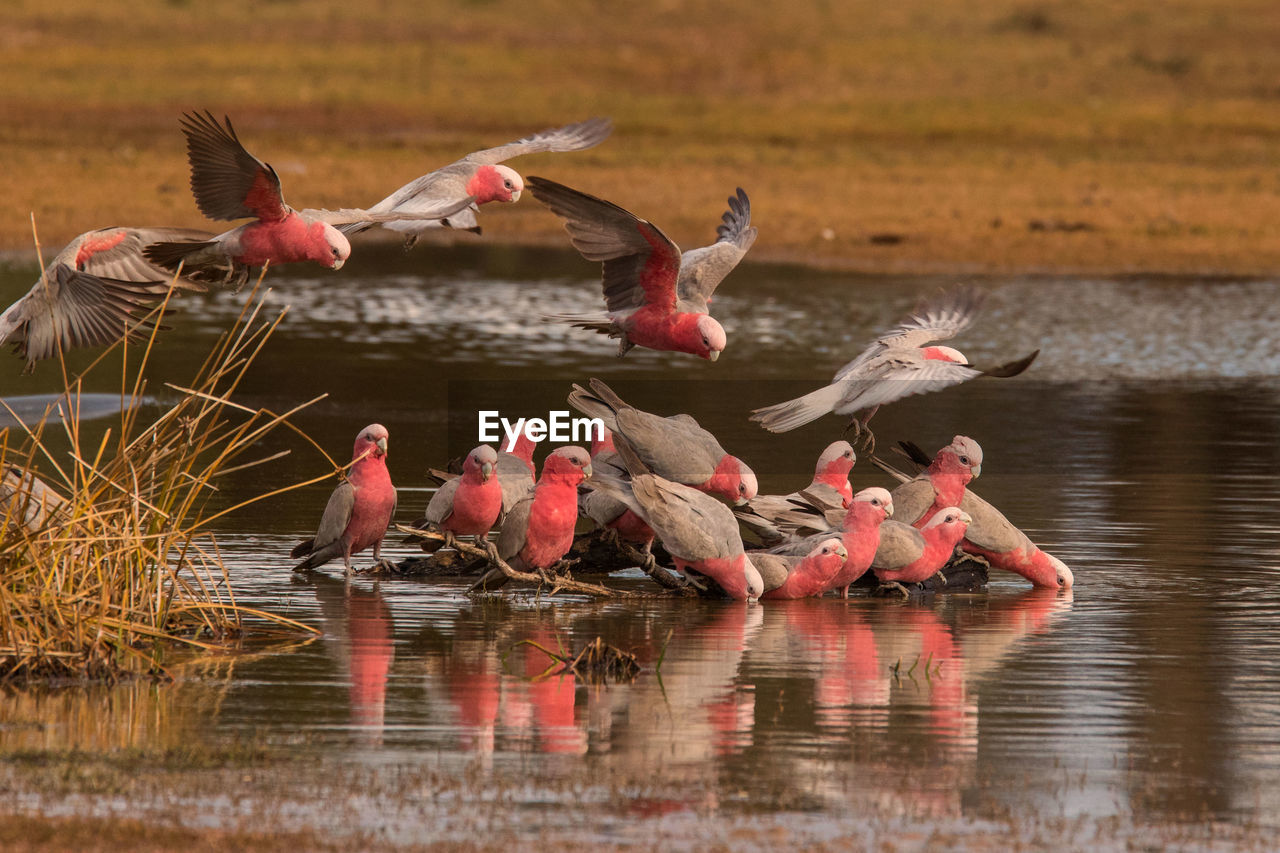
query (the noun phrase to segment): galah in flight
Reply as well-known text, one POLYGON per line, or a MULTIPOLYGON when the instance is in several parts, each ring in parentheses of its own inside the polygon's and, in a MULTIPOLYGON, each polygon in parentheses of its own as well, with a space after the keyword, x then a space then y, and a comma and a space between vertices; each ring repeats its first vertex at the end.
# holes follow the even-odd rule
POLYGON ((898 589, 905 596, 910 595, 904 584, 919 583, 940 572, 953 556, 959 543, 973 519, 968 513, 954 505, 939 510, 920 528, 894 521, 887 521, 880 527, 880 542, 872 562, 872 569, 882 584, 898 589))
POLYGON ((31 290, 0 314, 0 344, 11 343, 27 359, 26 372, 33 370, 35 362, 74 347, 110 345, 128 336, 133 340, 152 329, 141 318, 162 301, 172 281, 177 289, 202 290, 201 286, 189 278, 174 279, 173 273, 148 261, 143 254, 143 247, 158 240, 201 241, 211 236, 208 232, 177 228, 135 228, 113 227, 87 232, 75 238, 55 256, 31 290))
MULTIPOLYGON (((431 212, 451 203, 466 200, 464 204, 448 215, 428 221, 382 221, 382 227, 405 234, 406 249, 411 247, 422 232, 431 228, 451 228, 481 233, 477 220, 478 205, 493 202, 516 202, 525 186, 519 173, 501 163, 517 156, 545 152, 567 152, 587 149, 602 143, 612 132, 610 119, 597 117, 581 122, 539 132, 504 145, 475 152, 455 162, 415 179, 370 208, 370 212, 378 214, 431 212)), ((343 225, 340 230, 347 234, 354 234, 372 227, 373 222, 365 221, 343 225)))
POLYGON ((1020 374, 1033 362, 1040 350, 1012 362, 986 369, 972 365, 960 351, 948 346, 932 346, 931 342, 950 339, 971 326, 985 296, 974 288, 960 287, 918 305, 896 328, 879 337, 857 357, 840 368, 829 385, 795 399, 755 410, 750 418, 772 432, 787 432, 829 413, 854 416, 848 425, 858 433, 866 432, 868 445, 874 448, 874 437, 867 425, 880 406, 908 396, 940 390, 979 376, 1008 377, 1020 374))
POLYGON ((243 285, 251 266, 311 261, 338 270, 350 255, 350 243, 334 225, 365 221, 434 220, 454 214, 472 201, 468 198, 455 199, 409 213, 383 213, 352 209, 330 210, 313 209, 295 210, 284 201, 277 171, 248 152, 240 142, 228 117, 221 125, 208 111, 183 115, 182 129, 186 138, 192 190, 200 211, 210 219, 231 221, 246 218, 255 220, 201 242, 158 242, 145 248, 147 258, 166 269, 176 270, 181 263, 185 269, 232 266, 224 281, 243 285))
MULTIPOLYGON (((566 446, 555 449, 544 461, 541 474, 532 493, 515 505, 503 520, 496 547, 498 555, 516 571, 535 571, 542 576, 568 553, 573 543, 574 528, 578 517, 578 487, 593 474, 589 453, 583 447, 566 446)), ((474 584, 472 589, 495 589, 506 582, 506 575, 494 567, 474 584)))
POLYGON ((664 417, 642 411, 628 405, 600 379, 590 379, 590 391, 575 384, 568 398, 569 404, 589 417, 599 418, 611 432, 620 452, 624 444, 636 454, 646 469, 663 478, 707 492, 732 504, 742 504, 754 497, 758 490, 756 475, 743 461, 727 453, 711 433, 700 427, 692 417, 686 414, 664 417))
POLYGON ((530 176, 531 194, 564 220, 573 245, 586 260, 603 262, 602 283, 606 314, 552 315, 547 318, 619 338, 618 357, 624 356, 633 347, 689 353, 714 362, 726 346, 725 330, 709 313, 709 304, 718 285, 738 264, 757 238, 757 228, 750 226, 750 200, 740 187, 730 199, 714 244, 683 253, 658 227, 611 203, 546 179, 530 176))
POLYGON ((787 556, 758 551, 749 552, 749 557, 762 576, 765 590, 760 599, 792 599, 823 595, 847 560, 847 551, 839 538, 830 538, 816 545, 806 556, 787 556))
MULTIPOLYGON (((836 507, 843 513, 852 500, 853 492, 848 477, 857 458, 852 447, 847 441, 840 440, 830 444, 818 458, 812 480, 804 489, 785 495, 759 495, 751 499, 746 506, 734 511, 745 528, 766 546, 775 545, 794 535, 807 535, 801 530, 813 517, 809 510, 836 507)), ((829 526, 819 517, 818 524, 806 532, 820 532, 829 526)))
POLYGON ((838 527, 769 549, 772 554, 804 555, 833 535, 839 536, 848 554, 844 564, 827 586, 826 590, 839 589, 843 597, 848 598, 848 587, 865 573, 872 563, 880 543, 880 529, 885 520, 895 515, 892 497, 888 491, 880 487, 868 487, 855 494, 838 527))
MULTIPOLYGON (((483 543, 488 543, 488 533, 497 522, 502 509, 503 491, 497 475, 498 454, 490 445, 480 445, 471 451, 463 462, 463 474, 442 484, 429 502, 423 518, 414 523, 414 527, 439 531, 446 535, 446 545, 453 545, 452 537, 468 535, 474 536, 483 543)), ((435 540, 427 540, 422 543, 423 550, 436 551, 442 544, 435 540)))
POLYGON ((315 536, 296 545, 290 554, 294 559, 304 558, 293 571, 309 571, 337 557, 342 558, 346 575, 352 574, 351 557, 372 545, 374 561, 381 564, 380 549, 397 504, 397 495, 387 470, 386 458, 389 433, 382 424, 372 424, 363 429, 356 438, 353 451, 353 462, 345 480, 336 487, 327 504, 315 536))

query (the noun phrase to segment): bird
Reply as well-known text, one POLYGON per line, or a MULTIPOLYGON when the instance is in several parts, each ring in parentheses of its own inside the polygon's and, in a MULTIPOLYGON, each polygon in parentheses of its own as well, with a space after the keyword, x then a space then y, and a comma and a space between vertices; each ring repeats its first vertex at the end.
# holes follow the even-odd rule
POLYGON ((470 198, 454 199, 411 212, 390 213, 348 209, 333 210, 313 209, 295 210, 284 202, 280 178, 273 168, 244 149, 228 116, 221 125, 211 113, 185 113, 181 126, 186 139, 191 176, 190 185, 200 211, 211 219, 228 221, 246 218, 255 220, 203 241, 159 241, 145 247, 146 258, 168 270, 226 268, 224 283, 243 285, 252 266, 310 261, 339 270, 351 254, 350 242, 334 225, 370 220, 433 220, 451 215, 470 203, 470 198))
POLYGON ((209 232, 178 228, 110 227, 86 232, 73 239, 54 257, 32 288, 0 314, 0 343, 11 343, 27 360, 24 372, 31 372, 38 361, 75 347, 110 345, 127 337, 134 341, 155 327, 144 317, 160 303, 173 285, 177 290, 203 290, 203 286, 188 276, 177 278, 170 272, 144 258, 143 247, 158 240, 196 242, 210 237, 209 232))
POLYGON ((498 455, 494 448, 483 443, 471 451, 464 460, 462 476, 444 482, 430 500, 423 517, 412 524, 416 528, 440 531, 445 534, 445 543, 434 540, 424 540, 421 545, 424 551, 435 551, 443 544, 454 547, 456 535, 474 535, 481 543, 488 544, 488 533, 498 520, 502 509, 503 495, 502 486, 496 474, 498 455))
POLYGON ((533 196, 563 219, 573 245, 586 260, 603 262, 602 285, 606 306, 605 314, 550 315, 546 318, 620 339, 617 356, 622 357, 635 346, 692 354, 715 362, 727 344, 725 329, 709 313, 709 304, 717 287, 738 264, 757 238, 757 228, 750 225, 751 209, 747 193, 738 187, 717 230, 718 239, 711 245, 683 253, 658 227, 614 204, 547 179, 531 176, 528 183, 533 196))
MULTIPOLYGON (((443 205, 465 199, 467 203, 444 217, 428 221, 383 221, 382 227, 405 234, 405 249, 411 248, 421 233, 430 228, 450 228, 482 233, 476 218, 479 205, 491 202, 511 203, 518 200, 524 188, 524 182, 519 173, 501 163, 517 156, 545 152, 567 152, 587 149, 602 143, 612 133, 612 122, 609 118, 597 117, 580 122, 535 133, 505 145, 474 152, 453 163, 426 174, 403 186, 370 208, 371 213, 417 213, 434 210, 443 205)), ((354 234, 372 227, 373 222, 363 221, 344 224, 340 229, 346 234, 354 234)))
POLYGON ((880 406, 911 395, 933 392, 980 376, 1009 377, 1023 373, 1039 355, 1039 349, 1012 362, 986 369, 972 365, 960 351, 948 346, 930 346, 930 342, 950 339, 971 326, 986 295, 973 288, 959 287, 922 303, 896 327, 883 335, 837 371, 829 385, 795 399, 754 410, 750 418, 772 432, 787 432, 829 413, 853 415, 847 427, 864 434, 867 447, 874 448, 874 436, 867 424, 880 406))
POLYGON ((940 572, 952 557, 973 518, 957 506, 948 506, 935 513, 920 529, 894 520, 885 521, 880 528, 880 542, 870 567, 883 585, 898 589, 905 597, 910 595, 904 584, 920 583, 940 572))
MULTIPOLYGON (((544 461, 541 474, 532 493, 516 504, 503 520, 496 547, 498 556, 516 571, 535 571, 546 581, 550 581, 545 572, 562 559, 572 546, 574 530, 578 515, 577 500, 579 485, 592 476, 591 458, 584 448, 571 445, 557 448, 544 461)), ((471 589, 494 589, 506 582, 506 575, 497 567, 490 569, 471 589)))
MULTIPOLYGON (((827 446, 817 460, 813 477, 808 486, 786 495, 758 495, 747 502, 746 506, 736 509, 735 514, 747 532, 766 546, 778 544, 792 535, 805 535, 799 530, 811 517, 804 511, 818 507, 838 507, 842 511, 847 508, 853 496, 849 473, 856 461, 856 453, 847 441, 839 440, 827 446)), ((824 521, 808 532, 819 532, 827 526, 824 521)))
POLYGON ((896 487, 892 492, 897 521, 920 528, 944 507, 962 506, 967 485, 980 475, 983 458, 982 448, 974 439, 957 434, 948 445, 940 449, 916 477, 896 487))
POLYGON ((749 551, 749 557, 762 576, 765 590, 760 599, 791 599, 822 595, 846 561, 848 553, 839 538, 830 538, 816 545, 806 556, 784 556, 761 551, 749 551))
POLYGON ((745 462, 727 453, 711 433, 701 427, 694 418, 685 414, 663 417, 630 407, 603 381, 592 378, 588 389, 575 384, 568 398, 569 404, 589 417, 598 418, 611 433, 620 452, 624 444, 634 452, 648 470, 665 479, 698 489, 732 504, 744 503, 757 495, 758 485, 755 474, 745 462))
POLYGON ((682 574, 709 577, 730 597, 740 600, 757 600, 764 590, 762 577, 745 552, 732 511, 724 503, 701 491, 652 473, 627 443, 619 443, 617 447, 630 478, 626 480, 601 472, 592 487, 607 492, 624 503, 652 529, 682 574))
POLYGON ((848 554, 843 566, 824 590, 840 590, 843 598, 848 598, 848 587, 865 573, 870 566, 879 546, 881 525, 895 514, 891 493, 881 487, 868 487, 857 492, 837 527, 769 549, 770 553, 790 555, 804 555, 834 534, 839 536, 848 554))
MULTIPOLYGON (((655 534, 651 527, 622 501, 606 492, 587 487, 579 495, 579 514, 591 520, 600 528, 613 531, 620 540, 639 546, 643 553, 649 553, 655 534)), ((592 466, 594 472, 605 472, 614 477, 623 478, 627 476, 625 465, 614 446, 611 433, 606 429, 592 444, 592 466)))
POLYGON ((298 544, 290 551, 293 559, 305 558, 293 568, 295 572, 310 571, 335 558, 342 557, 345 575, 351 576, 351 557, 372 545, 375 563, 384 563, 380 555, 381 545, 397 504, 397 495, 389 475, 386 461, 389 433, 383 425, 375 423, 362 429, 355 439, 351 466, 346 477, 334 490, 326 506, 315 536, 298 544))

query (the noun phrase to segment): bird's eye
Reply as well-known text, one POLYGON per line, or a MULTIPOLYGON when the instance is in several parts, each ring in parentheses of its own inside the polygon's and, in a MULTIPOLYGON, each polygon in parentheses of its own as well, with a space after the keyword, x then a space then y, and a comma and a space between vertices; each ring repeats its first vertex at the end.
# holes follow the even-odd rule
POLYGON ((505 188, 509 190, 513 189, 513 185, 511 181, 507 179, 504 183, 505 188))
POLYGON ((969 457, 963 455, 959 457, 959 461, 964 465, 970 465, 969 457))
POLYGON ((879 506, 881 502, 880 502, 878 498, 872 498, 871 501, 872 505, 877 506, 879 506))

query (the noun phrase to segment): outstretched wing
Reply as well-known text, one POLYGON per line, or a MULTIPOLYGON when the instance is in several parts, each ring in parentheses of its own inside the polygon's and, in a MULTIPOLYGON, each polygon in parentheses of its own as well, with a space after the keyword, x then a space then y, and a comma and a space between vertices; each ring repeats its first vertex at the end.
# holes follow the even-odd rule
MULTIPOLYGON (((143 253, 146 246, 159 242, 205 242, 216 236, 204 230, 166 227, 126 228, 115 227, 87 233, 71 246, 75 251, 63 259, 78 270, 101 278, 144 283, 173 281, 173 272, 149 260, 143 253)), ((178 278, 175 283, 180 289, 205 290, 202 286, 186 278, 178 278)))
POLYGON ((718 240, 710 246, 692 250, 683 255, 676 294, 682 302, 689 304, 687 310, 708 314, 710 300, 716 288, 738 264, 755 241, 759 230, 750 225, 751 210, 748 196, 742 188, 738 188, 735 195, 728 199, 729 210, 722 216, 722 224, 717 228, 718 240))
POLYGON ((460 211, 474 203, 475 196, 468 196, 458 199, 436 201, 413 210, 377 212, 369 209, 343 208, 333 210, 327 209, 305 209, 299 212, 306 219, 325 222, 335 226, 359 223, 379 223, 403 221, 434 221, 446 218, 460 211))
POLYGON ((834 380, 858 377, 864 367, 891 349, 918 348, 930 342, 953 338, 969 326, 975 318, 985 298, 985 293, 973 287, 961 286, 930 299, 925 299, 893 329, 880 336, 858 356, 838 370, 834 380))
POLYGON ((198 113, 185 114, 181 126, 187 140, 188 158, 191 169, 191 188, 202 213, 211 219, 232 220, 251 217, 267 221, 281 220, 290 212, 283 199, 280 180, 274 169, 248 152, 238 140, 229 118, 224 117, 224 127, 207 110, 203 115, 198 113))
POLYGON ((516 156, 544 152, 564 152, 588 149, 599 144, 609 136, 612 130, 612 120, 602 117, 596 117, 577 123, 541 131, 504 145, 478 151, 466 156, 463 160, 479 165, 496 165, 516 156))
POLYGON ((832 410, 839 414, 850 414, 866 410, 909 396, 937 391, 982 375, 982 371, 965 364, 926 358, 919 349, 895 350, 867 366, 861 378, 836 380, 830 388, 841 388, 840 399, 832 410))
POLYGON ((680 249, 654 225, 607 201, 540 177, 530 176, 526 182, 534 197, 563 219, 573 245, 586 260, 603 262, 602 286, 608 312, 624 312, 652 303, 673 311, 676 303, 676 282, 681 263, 680 249))

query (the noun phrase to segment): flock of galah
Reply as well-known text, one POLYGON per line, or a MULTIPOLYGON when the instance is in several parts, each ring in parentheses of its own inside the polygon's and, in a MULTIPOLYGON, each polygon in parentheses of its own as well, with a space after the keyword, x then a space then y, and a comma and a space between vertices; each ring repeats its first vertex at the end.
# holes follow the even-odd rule
MULTIPOLYGON (((933 577, 961 552, 1042 587, 1070 588, 1073 574, 967 487, 982 469, 982 450, 974 439, 960 435, 931 457, 908 444, 907 457, 920 473, 906 473, 873 456, 873 461, 901 483, 892 491, 873 486, 854 492, 848 479, 856 457, 848 441, 835 441, 819 457, 811 483, 787 495, 760 495, 753 470, 687 414, 657 415, 630 406, 599 379, 571 389, 568 403, 609 430, 592 448, 558 447, 536 469, 533 442, 523 438, 509 454, 481 444, 465 457, 460 475, 445 481, 414 526, 441 534, 446 548, 470 536, 497 562, 549 579, 569 551, 582 518, 636 549, 654 570, 653 544, 658 541, 688 584, 747 600, 842 594, 867 572, 903 593, 933 577)), ((189 229, 114 227, 84 233, 59 252, 30 291, 0 315, 0 342, 10 342, 27 360, 27 369, 72 347, 105 345, 151 332, 157 305, 176 291, 205 289, 212 284, 242 286, 253 267, 310 261, 338 270, 351 254, 350 236, 378 225, 403 234, 409 247, 428 228, 480 229, 475 216, 483 203, 517 201, 527 182, 503 162, 524 153, 577 151, 598 145, 611 133, 611 122, 598 118, 545 131, 470 155, 412 181, 369 208, 295 210, 285 203, 278 173, 243 147, 230 121, 205 113, 187 114, 182 120, 196 205, 210 220, 248 221, 219 234, 189 229)), ((715 361, 727 346, 727 331, 709 312, 714 292, 756 242, 749 198, 740 187, 730 199, 713 244, 683 253, 657 226, 610 202, 544 178, 529 177, 531 194, 562 220, 572 244, 586 260, 601 263, 604 311, 547 317, 618 339, 619 358, 635 347, 684 353, 715 361)), ((1025 370, 1039 353, 983 370, 953 347, 937 345, 967 329, 980 309, 982 294, 959 287, 923 304, 838 371, 829 384, 796 399, 759 409, 750 416, 773 433, 792 430, 830 413, 851 417, 847 425, 874 447, 868 421, 879 407, 905 396, 937 390, 980 376, 1013 376, 1025 370)), ((325 507, 316 535, 292 550, 300 571, 340 558, 349 574, 353 555, 371 547, 376 562, 397 504, 386 461, 389 432, 376 423, 358 433, 349 470, 325 507)), ((475 588, 497 588, 508 576, 492 567, 475 588)))

